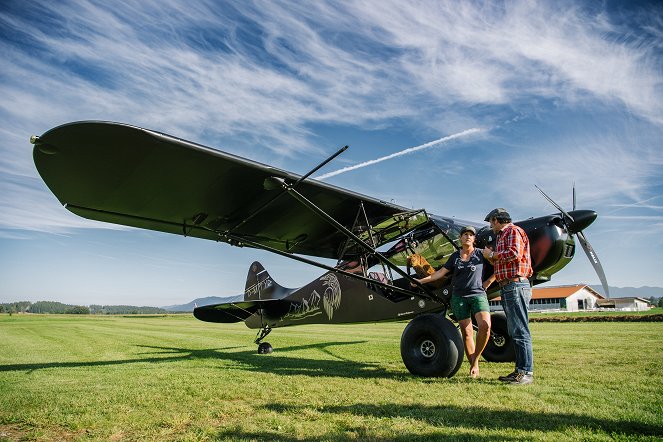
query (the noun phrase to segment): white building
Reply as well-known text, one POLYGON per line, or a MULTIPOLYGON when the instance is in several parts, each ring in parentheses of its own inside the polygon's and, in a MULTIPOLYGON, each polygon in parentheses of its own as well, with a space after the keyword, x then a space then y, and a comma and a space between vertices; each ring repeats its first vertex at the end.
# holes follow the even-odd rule
MULTIPOLYGON (((532 293, 532 297, 529 307, 529 311, 562 310, 571 312, 594 309, 598 308, 598 303, 605 299, 597 292, 587 285, 579 285, 538 288, 533 288, 532 293)), ((501 301, 499 297, 489 301, 491 311, 498 311, 502 310, 501 301)))
POLYGON ((603 308, 614 308, 615 310, 630 311, 642 311, 650 309, 650 304, 648 300, 642 298, 636 297, 624 297, 622 298, 611 298, 599 300, 597 306, 603 308))

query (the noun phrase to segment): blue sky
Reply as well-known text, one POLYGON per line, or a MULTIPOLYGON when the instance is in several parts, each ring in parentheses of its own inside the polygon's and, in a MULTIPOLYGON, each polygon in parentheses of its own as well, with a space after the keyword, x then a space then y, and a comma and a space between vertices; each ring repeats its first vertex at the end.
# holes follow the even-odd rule
MULTIPOLYGON (((62 208, 40 179, 32 161, 29 137, 70 121, 98 119, 123 122, 163 132, 302 174, 347 143, 351 148, 319 174, 327 173, 385 157, 392 158, 324 178, 329 183, 432 213, 479 221, 494 207, 507 207, 516 220, 556 212, 534 188, 536 184, 569 210, 575 182, 579 208, 595 209, 600 217, 585 232, 602 261, 610 286, 663 286, 663 6, 659 2, 413 1, 274 2, 160 1, 2 1, 0 5, 0 301, 53 300, 76 304, 166 305, 187 302, 197 297, 234 295, 242 291, 248 265, 259 258, 277 281, 293 288, 321 274, 320 270, 262 252, 206 241, 98 223, 79 218, 62 208), (432 145, 397 156, 393 154, 428 143, 432 145)), ((550 285, 599 282, 580 249, 572 263, 556 275, 550 285)))

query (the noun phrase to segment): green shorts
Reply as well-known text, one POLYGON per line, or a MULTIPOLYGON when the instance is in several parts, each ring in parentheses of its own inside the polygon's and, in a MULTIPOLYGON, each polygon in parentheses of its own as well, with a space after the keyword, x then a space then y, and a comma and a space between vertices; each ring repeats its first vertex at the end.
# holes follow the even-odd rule
POLYGON ((466 297, 452 296, 451 301, 451 305, 453 313, 457 320, 467 319, 479 312, 490 312, 489 302, 486 295, 477 295, 479 296, 466 297))

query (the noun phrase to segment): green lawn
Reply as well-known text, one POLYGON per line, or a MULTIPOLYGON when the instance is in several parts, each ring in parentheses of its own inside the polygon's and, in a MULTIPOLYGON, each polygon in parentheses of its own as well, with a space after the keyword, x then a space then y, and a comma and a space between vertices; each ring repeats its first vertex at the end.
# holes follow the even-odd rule
POLYGON ((586 317, 601 316, 605 317, 618 316, 646 316, 663 314, 663 308, 653 308, 648 310, 638 311, 623 311, 619 310, 613 311, 608 310, 598 311, 589 310, 570 312, 530 312, 529 317, 534 319, 539 318, 562 317, 586 317))
POLYGON ((405 322, 344 326, 305 326, 275 330, 267 339, 275 348, 273 355, 256 355, 255 332, 240 324, 220 325, 200 322, 187 315, 145 317, 38 315, 0 315, 0 440, 295 440, 310 441, 333 440, 413 441, 438 440, 661 440, 663 436, 663 361, 661 340, 663 323, 534 323, 535 384, 522 387, 504 386, 495 378, 512 370, 511 364, 481 363, 482 379, 470 379, 467 361, 452 379, 427 379, 410 376, 400 360, 399 342, 405 322))

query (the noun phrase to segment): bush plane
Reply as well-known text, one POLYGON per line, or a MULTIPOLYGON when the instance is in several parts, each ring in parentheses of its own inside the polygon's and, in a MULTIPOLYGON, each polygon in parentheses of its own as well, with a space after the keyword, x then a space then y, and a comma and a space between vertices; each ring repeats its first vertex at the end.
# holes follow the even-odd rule
MULTIPOLYGON (((257 329, 258 353, 270 353, 273 347, 263 340, 274 328, 304 324, 331 324, 410 320, 403 332, 400 345, 402 359, 409 372, 421 376, 452 377, 465 357, 460 335, 449 314, 450 284, 448 280, 438 287, 419 285, 407 267, 408 257, 417 253, 438 269, 458 247, 461 228, 472 224, 477 230, 477 247, 484 247, 494 240, 492 231, 486 225, 428 213, 425 209, 413 210, 312 179, 311 175, 344 151, 345 147, 302 176, 165 134, 125 124, 97 121, 84 121, 61 125, 31 139, 35 165, 44 182, 66 209, 84 218, 264 250, 326 270, 323 275, 301 288, 293 289, 278 285, 258 261, 250 265, 243 295, 237 301, 197 307, 193 315, 203 321, 222 323, 244 322, 249 328, 257 329)), ((543 194, 560 212, 516 222, 529 234, 534 273, 530 281, 534 285, 546 282, 573 259, 576 235, 607 291, 607 283, 598 258, 582 232, 598 215, 592 210, 575 210, 575 190, 573 210, 567 212, 543 194)), ((491 339, 482 356, 489 361, 514 361, 514 354, 503 313, 493 313, 491 339)), ((490 299, 500 295, 495 283, 488 290, 490 299)))

